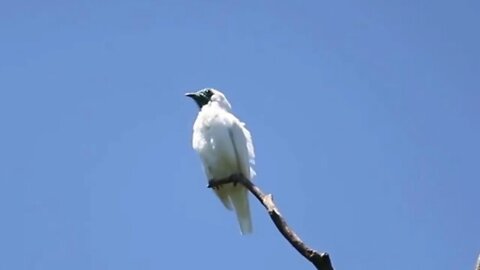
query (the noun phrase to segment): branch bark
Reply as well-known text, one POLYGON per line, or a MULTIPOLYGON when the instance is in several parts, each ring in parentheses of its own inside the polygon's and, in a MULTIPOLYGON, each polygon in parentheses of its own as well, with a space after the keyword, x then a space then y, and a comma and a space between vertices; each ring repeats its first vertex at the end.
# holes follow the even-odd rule
POLYGON ((303 256, 309 261, 319 270, 333 270, 329 254, 325 252, 321 253, 307 246, 289 226, 274 203, 271 194, 266 194, 252 182, 241 175, 235 174, 227 178, 209 182, 208 188, 216 188, 224 184, 230 183, 237 184, 237 183, 241 184, 250 191, 265 208, 276 227, 286 240, 303 256))

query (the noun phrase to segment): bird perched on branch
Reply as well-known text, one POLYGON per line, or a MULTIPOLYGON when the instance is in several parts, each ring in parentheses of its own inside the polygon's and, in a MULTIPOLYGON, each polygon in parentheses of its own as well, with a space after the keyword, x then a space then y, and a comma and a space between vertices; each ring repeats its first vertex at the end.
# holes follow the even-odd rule
MULTIPOLYGON (((193 93, 187 93, 186 95, 194 100, 198 106, 200 110, 193 127, 193 138, 192 143, 193 147, 199 154, 203 164, 204 170, 210 183, 227 178, 234 174, 240 174, 250 181, 256 175, 251 165, 254 165, 254 150, 250 132, 245 128, 245 124, 240 121, 231 111, 231 106, 224 94, 217 90, 210 88, 206 88, 193 93)), ((235 210, 242 234, 247 234, 252 232, 252 226, 248 195, 248 190, 240 184, 230 183, 226 183, 213 189, 225 207, 230 210, 235 210)))

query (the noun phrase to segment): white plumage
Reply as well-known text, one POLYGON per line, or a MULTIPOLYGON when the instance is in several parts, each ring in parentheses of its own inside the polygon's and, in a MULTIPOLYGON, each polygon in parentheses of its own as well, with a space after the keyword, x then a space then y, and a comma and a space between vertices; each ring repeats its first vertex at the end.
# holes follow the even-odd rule
MULTIPOLYGON (((220 91, 213 89, 203 89, 196 93, 186 95, 193 97, 199 106, 200 111, 194 124, 193 131, 193 147, 200 155, 207 178, 212 181, 224 179, 234 174, 240 173, 245 177, 250 180, 254 177, 255 173, 251 165, 254 165, 254 150, 250 133, 242 122, 232 114, 230 104, 224 95, 220 91)), ((252 225, 248 197, 248 190, 241 185, 225 184, 214 190, 214 191, 227 209, 235 210, 242 234, 247 234, 252 232, 252 225)))

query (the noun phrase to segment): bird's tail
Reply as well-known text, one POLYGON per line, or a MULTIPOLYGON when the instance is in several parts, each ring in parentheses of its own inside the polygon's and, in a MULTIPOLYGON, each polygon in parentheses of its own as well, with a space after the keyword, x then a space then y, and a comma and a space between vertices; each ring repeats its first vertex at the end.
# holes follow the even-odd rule
POLYGON ((250 210, 248 196, 248 190, 240 184, 235 185, 237 186, 232 186, 229 196, 232 204, 235 209, 236 214, 240 227, 242 235, 248 234, 252 233, 252 226, 250 210))

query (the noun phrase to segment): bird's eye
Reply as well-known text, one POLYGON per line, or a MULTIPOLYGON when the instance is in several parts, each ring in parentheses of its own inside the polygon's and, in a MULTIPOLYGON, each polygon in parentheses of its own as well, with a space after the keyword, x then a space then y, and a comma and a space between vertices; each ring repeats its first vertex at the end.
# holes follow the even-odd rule
POLYGON ((209 97, 213 96, 213 91, 211 89, 207 89, 205 93, 208 98, 211 98, 209 97))

